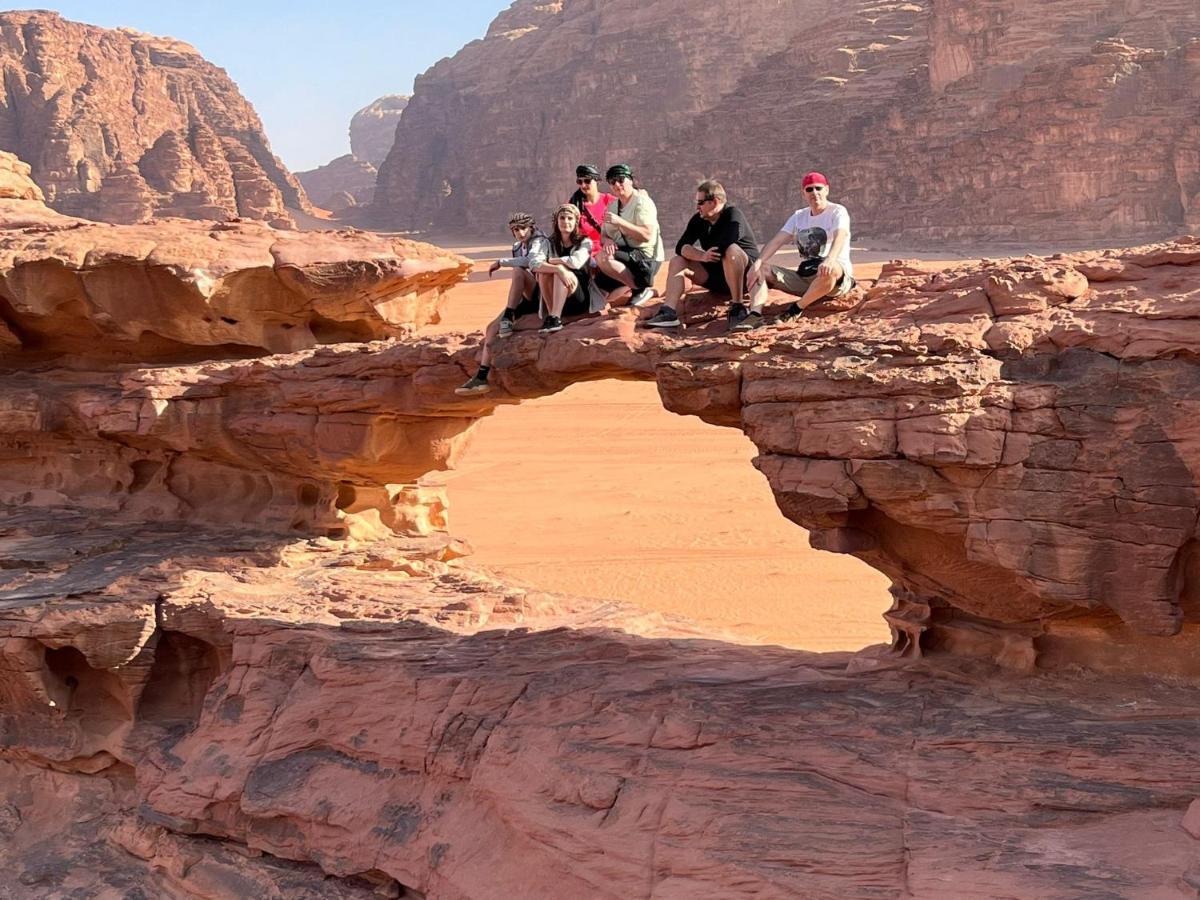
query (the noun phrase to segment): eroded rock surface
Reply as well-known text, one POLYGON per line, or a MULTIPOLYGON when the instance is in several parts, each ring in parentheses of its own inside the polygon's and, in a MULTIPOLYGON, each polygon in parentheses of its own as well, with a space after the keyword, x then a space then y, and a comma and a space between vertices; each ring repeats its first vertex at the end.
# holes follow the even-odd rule
POLYGON ((573 167, 580 162, 631 162, 655 197, 667 233, 678 233, 691 211, 692 187, 704 177, 719 177, 762 235, 772 233, 798 204, 798 174, 816 168, 832 177, 834 197, 850 207, 858 238, 944 246, 946 241, 1081 242, 1157 238, 1200 227, 1200 138, 1193 99, 1200 91, 1200 8, 1191 0, 1149 0, 1140 3, 961 0, 818 2, 797 6, 783 0, 697 4, 673 0, 564 3, 520 0, 498 16, 483 40, 472 42, 419 77, 389 157, 381 166, 375 200, 380 220, 393 226, 458 228, 478 233, 480 223, 500 223, 511 209, 551 210, 569 194, 573 167), (477 190, 465 177, 488 171, 488 191, 477 190))
POLYGON ((0 324, 26 354, 135 359, 205 358, 284 352, 335 341, 375 339, 410 334, 415 328, 435 321, 446 290, 466 276, 470 261, 432 246, 355 231, 310 233, 282 232, 258 222, 197 223, 180 219, 124 228, 67 217, 28 201, 0 199, 0 324))
POLYGON ((1 857, 13 898, 61 896, 74 889, 206 897, 277 896, 360 897, 369 891, 455 900, 484 897, 743 897, 1184 896, 1196 877, 1197 843, 1181 825, 1196 796, 1200 714, 1191 682, 1075 673, 1027 678, 952 659, 864 669, 852 656, 725 644, 677 622, 610 604, 531 593, 463 569, 445 539, 391 540, 362 547, 224 528, 122 526, 79 513, 0 509, 0 630, 0 696, 1 857))
MULTIPOLYGON (((1146 635, 1172 635, 1196 619, 1193 563, 1197 498, 1192 410, 1200 242, 1190 239, 1126 251, 978 262, 931 274, 898 263, 847 312, 744 336, 728 336, 708 318, 676 338, 636 329, 633 311, 614 311, 551 336, 519 335, 501 346, 494 378, 501 391, 468 401, 452 391, 472 368, 476 339, 448 335, 388 346, 341 346, 259 361, 125 369, 111 377, 75 371, 70 378, 30 371, 9 382, 10 434, 35 471, 69 447, 120 450, 99 491, 112 503, 124 502, 137 478, 119 474, 136 459, 152 459, 156 473, 225 466, 257 485, 285 475, 312 485, 298 494, 263 485, 262 516, 307 527, 353 508, 394 523, 393 485, 451 465, 472 423, 499 404, 556 391, 580 380, 611 377, 655 379, 667 409, 743 430, 760 449, 757 465, 770 482, 783 513, 812 532, 815 546, 857 555, 894 579, 899 607, 892 617, 899 641, 919 644, 933 619, 968 641, 971 617, 1012 626, 1015 646, 1004 651, 1033 659, 1047 622, 1091 611, 1146 635), (299 502, 326 514, 299 516, 299 502)), ((66 476, 55 488, 68 496, 86 490, 91 473, 66 476)))
POLYGON ((301 187, 270 149, 259 118, 228 75, 184 42, 142 34, 128 29, 111 30, 69 21, 49 11, 11 11, 0 14, 0 101, 0 147, 31 163, 33 176, 51 206, 64 213, 104 221, 134 223, 168 215, 220 221, 239 216, 291 228, 290 208, 306 210, 310 207, 301 187))
MULTIPOLYGON (((240 359, 196 333, 167 355, 129 330, 130 313, 97 314, 106 279, 131 292, 130 272, 154 273, 137 321, 150 330, 192 321, 155 292, 270 273, 317 304, 338 296, 344 322, 362 322, 380 290, 441 292, 466 274, 467 261, 445 251, 354 234, 281 237, 263 225, 193 226, 157 247, 142 229, 81 223, 28 200, 10 203, 12 228, 0 235, 0 363, 0 857, 14 897, 109 895, 536 897, 1188 896, 1196 887, 1197 710, 1196 415, 1200 334, 1200 238, 1124 250, 972 262, 935 272, 898 260, 876 282, 789 325, 731 336, 716 307, 698 300, 678 335, 637 329, 638 310, 613 309, 548 336, 521 331, 497 347, 493 393, 464 400, 452 392, 473 368, 478 335, 420 336, 279 351, 258 342, 240 359), (449 530, 445 491, 427 476, 454 465, 476 422, 496 408, 598 378, 655 380, 666 408, 747 433, 783 514, 811 531, 814 545, 860 557, 894 580, 893 643, 855 656, 736 645, 692 625, 611 603, 538 593, 470 570, 449 530), (95 344, 128 346, 125 361, 52 339, 86 326, 95 344), (57 317, 39 344, 26 317, 45 307, 57 317)), ((424 306, 407 304, 403 326, 416 328, 424 306)))

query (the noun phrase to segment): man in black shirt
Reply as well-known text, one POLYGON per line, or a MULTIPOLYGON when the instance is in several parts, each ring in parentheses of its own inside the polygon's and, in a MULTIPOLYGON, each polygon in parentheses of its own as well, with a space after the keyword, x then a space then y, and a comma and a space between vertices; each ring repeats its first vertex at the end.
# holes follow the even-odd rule
POLYGON ((696 287, 730 297, 729 322, 731 330, 746 331, 762 326, 761 310, 767 297, 766 285, 760 280, 751 293, 751 310, 742 302, 746 294, 746 273, 760 254, 752 228, 737 208, 727 204, 726 191, 718 181, 706 180, 696 187, 696 211, 676 245, 676 254, 669 264, 665 298, 660 311, 646 322, 649 327, 676 328, 680 325, 678 310, 685 294, 696 287))

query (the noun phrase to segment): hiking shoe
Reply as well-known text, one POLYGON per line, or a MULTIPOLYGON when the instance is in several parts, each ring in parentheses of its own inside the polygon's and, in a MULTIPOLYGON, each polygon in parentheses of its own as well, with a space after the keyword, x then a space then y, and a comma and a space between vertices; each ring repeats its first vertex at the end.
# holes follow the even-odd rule
POLYGON ((461 396, 468 396, 488 393, 492 390, 487 378, 482 378, 477 374, 455 390, 455 394, 461 396))
POLYGON ((646 287, 634 293, 629 302, 629 306, 636 308, 640 308, 650 302, 654 296, 654 290, 650 287, 646 287))
POLYGON ((757 312, 748 312, 746 316, 737 323, 732 326, 731 330, 737 332, 746 332, 758 329, 765 325, 765 321, 761 313, 757 312))
POLYGON ((668 307, 663 307, 659 312, 645 322, 648 327, 663 328, 675 328, 679 327, 681 323, 675 310, 668 307))
POLYGON ((506 338, 512 335, 514 331, 515 321, 507 318, 501 318, 498 328, 497 336, 500 338, 506 338))
POLYGON ((549 315, 544 318, 543 324, 539 333, 550 333, 562 330, 563 324, 559 316, 549 315))
POLYGON ((782 322, 789 322, 801 317, 804 312, 797 302, 793 302, 789 307, 779 314, 777 321, 782 322))
POLYGON ((739 303, 731 303, 727 315, 727 322, 731 330, 745 319, 750 313, 746 305, 739 303))

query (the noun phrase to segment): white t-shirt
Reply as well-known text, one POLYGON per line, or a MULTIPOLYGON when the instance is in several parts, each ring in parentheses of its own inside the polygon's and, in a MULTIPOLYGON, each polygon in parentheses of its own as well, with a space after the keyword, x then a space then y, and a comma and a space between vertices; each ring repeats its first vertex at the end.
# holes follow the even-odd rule
POLYGON ((801 258, 822 257, 827 256, 836 233, 845 230, 847 239, 837 259, 847 276, 853 276, 850 254, 850 218, 845 206, 830 202, 822 213, 814 216, 808 207, 796 211, 781 229, 795 239, 801 258))

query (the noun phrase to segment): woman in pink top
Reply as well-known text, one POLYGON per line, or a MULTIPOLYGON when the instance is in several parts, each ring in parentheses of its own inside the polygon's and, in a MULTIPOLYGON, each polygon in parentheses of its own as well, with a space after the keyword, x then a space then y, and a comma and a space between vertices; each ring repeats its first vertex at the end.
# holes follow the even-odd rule
POLYGON ((592 264, 593 268, 601 246, 600 228, 609 205, 616 200, 614 194, 602 193, 599 188, 600 174, 597 166, 590 164, 581 164, 576 167, 576 180, 577 188, 568 201, 578 209, 580 214, 579 229, 582 235, 592 242, 592 264))

